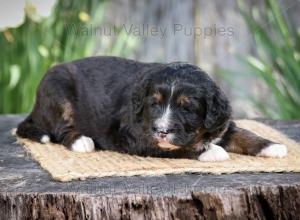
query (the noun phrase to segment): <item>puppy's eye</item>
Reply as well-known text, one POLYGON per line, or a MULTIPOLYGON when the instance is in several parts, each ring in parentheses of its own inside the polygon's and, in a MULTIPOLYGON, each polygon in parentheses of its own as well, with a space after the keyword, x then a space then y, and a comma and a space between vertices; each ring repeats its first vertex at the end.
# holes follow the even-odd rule
POLYGON ((187 112, 192 112, 193 110, 188 106, 183 106, 183 109, 187 112))
POLYGON ((187 103, 183 105, 182 106, 183 110, 187 113, 195 113, 197 111, 197 107, 192 103, 187 103))
POLYGON ((159 103, 158 103, 154 101, 153 100, 150 104, 152 108, 153 107, 159 106, 159 103))
POLYGON ((149 101, 149 105, 152 107, 156 107, 160 105, 160 101, 159 103, 155 98, 151 97, 149 101))

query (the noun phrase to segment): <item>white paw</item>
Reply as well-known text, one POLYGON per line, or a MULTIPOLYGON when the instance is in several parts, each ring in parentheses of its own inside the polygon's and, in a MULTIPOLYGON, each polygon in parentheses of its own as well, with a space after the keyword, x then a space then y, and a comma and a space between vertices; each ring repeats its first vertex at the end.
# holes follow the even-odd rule
POLYGON ((84 136, 82 136, 79 138, 72 144, 71 149, 72 151, 79 152, 90 152, 94 151, 95 148, 93 140, 91 138, 84 136))
POLYGON ((11 128, 11 135, 13 136, 17 136, 17 128, 13 128, 12 130, 11 128))
POLYGON ((229 154, 220 146, 210 143, 209 146, 208 150, 207 150, 201 154, 200 155, 198 158, 199 161, 208 162, 222 161, 230 159, 229 158, 229 154))
POLYGON ((50 137, 47 135, 43 135, 40 140, 40 142, 44 144, 49 143, 50 143, 50 137))
POLYGON ((257 155, 257 156, 266 157, 274 157, 281 158, 286 156, 287 154, 287 147, 285 145, 279 144, 272 144, 262 149, 257 155))

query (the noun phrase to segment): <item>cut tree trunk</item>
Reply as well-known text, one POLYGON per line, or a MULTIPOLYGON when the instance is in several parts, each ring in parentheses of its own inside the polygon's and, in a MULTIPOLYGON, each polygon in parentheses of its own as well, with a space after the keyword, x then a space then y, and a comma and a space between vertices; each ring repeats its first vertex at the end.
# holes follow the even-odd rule
MULTIPOLYGON (((252 219, 300 219, 300 173, 253 173, 217 175, 191 174, 158 176, 152 177, 110 177, 89 179, 84 181, 74 181, 66 183, 56 182, 29 157, 21 146, 13 144, 14 140, 9 134, 9 130, 24 118, 23 116, 0 116, 0 219, 143 219, 252 219)), ((300 121, 263 121, 266 123, 284 132, 292 138, 298 141, 300 140, 300 121)))

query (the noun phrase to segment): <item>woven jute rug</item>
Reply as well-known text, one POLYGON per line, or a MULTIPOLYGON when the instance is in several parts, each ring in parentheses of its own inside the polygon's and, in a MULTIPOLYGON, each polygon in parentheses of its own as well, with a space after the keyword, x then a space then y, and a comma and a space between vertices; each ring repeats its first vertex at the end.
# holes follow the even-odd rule
POLYGON ((33 159, 37 161, 43 168, 49 172, 54 179, 60 181, 83 180, 87 178, 111 176, 156 175, 168 174, 197 173, 205 173, 216 174, 242 172, 300 172, 300 144, 288 138, 277 130, 258 122, 247 120, 236 121, 237 125, 243 128, 248 129, 260 136, 264 137, 279 143, 285 144, 288 148, 288 156, 284 158, 266 158, 242 155, 230 153, 230 159, 222 162, 201 162, 196 160, 184 159, 171 159, 133 156, 125 154, 109 151, 100 151, 89 153, 78 153, 69 151, 63 146, 55 144, 41 144, 22 138, 18 138, 18 143, 22 144, 31 155, 33 159))

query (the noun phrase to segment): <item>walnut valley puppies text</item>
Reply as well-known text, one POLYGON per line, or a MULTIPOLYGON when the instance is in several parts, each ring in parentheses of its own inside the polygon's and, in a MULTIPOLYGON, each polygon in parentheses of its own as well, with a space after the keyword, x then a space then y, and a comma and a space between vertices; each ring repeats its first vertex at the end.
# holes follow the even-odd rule
POLYGON ((210 26, 187 26, 179 23, 175 23, 169 26, 161 26, 146 24, 138 24, 140 25, 132 24, 123 24, 119 26, 99 26, 80 24, 82 25, 74 24, 69 24, 65 25, 68 34, 71 34, 80 37, 89 36, 93 37, 102 36, 109 36, 107 37, 117 36, 121 33, 125 33, 126 35, 130 35, 136 37, 158 37, 161 39, 183 35, 187 37, 197 38, 201 38, 224 37, 235 37, 235 28, 230 26, 220 26, 215 24, 210 26))

